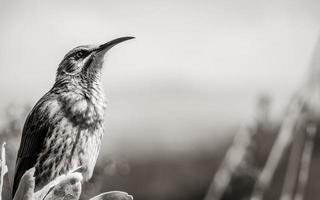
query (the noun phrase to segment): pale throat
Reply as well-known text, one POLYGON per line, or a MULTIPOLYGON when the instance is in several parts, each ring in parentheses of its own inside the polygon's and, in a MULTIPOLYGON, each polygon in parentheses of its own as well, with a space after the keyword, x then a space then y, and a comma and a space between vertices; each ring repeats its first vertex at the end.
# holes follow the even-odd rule
POLYGON ((95 79, 88 80, 84 81, 79 81, 74 80, 72 83, 70 82, 67 87, 68 87, 64 92, 59 95, 59 99, 65 108, 66 112, 66 116, 76 124, 91 125, 98 123, 102 123, 104 118, 104 114, 106 106, 104 92, 100 78, 101 77, 95 77, 95 79))

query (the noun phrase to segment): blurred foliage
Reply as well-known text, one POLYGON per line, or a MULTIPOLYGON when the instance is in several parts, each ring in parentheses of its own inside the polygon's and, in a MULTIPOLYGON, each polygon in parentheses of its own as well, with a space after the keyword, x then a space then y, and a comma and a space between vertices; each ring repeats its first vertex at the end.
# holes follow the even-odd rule
MULTIPOLYGON (((230 127, 224 132, 225 138, 220 142, 219 149, 214 145, 201 148, 196 147, 191 151, 177 152, 173 152, 169 154, 151 154, 151 156, 138 156, 132 157, 120 154, 116 155, 105 152, 99 156, 93 177, 89 182, 84 184, 83 191, 81 199, 88 199, 104 191, 121 190, 133 195, 135 199, 144 200, 199 200, 203 199, 210 183, 224 156, 232 141, 232 133, 235 133, 238 127, 230 127)), ((3 114, 5 116, 0 128, 0 142, 7 141, 7 153, 9 173, 13 174, 16 153, 19 147, 20 137, 23 125, 27 115, 30 110, 31 106, 20 106, 10 105, 3 114)), ((278 123, 260 129, 261 134, 257 134, 254 138, 255 142, 252 148, 253 163, 258 169, 262 169, 274 140, 279 127, 278 123)), ((255 180, 255 175, 243 168, 232 180, 228 189, 223 199, 238 199, 239 196, 248 196, 255 180)), ((282 183, 286 168, 287 156, 285 157, 276 173, 276 177, 266 195, 266 199, 276 199, 281 191, 282 183)), ((312 195, 318 191, 317 186, 318 180, 317 175, 320 175, 317 169, 318 157, 318 145, 315 146, 315 156, 311 171, 312 174, 307 193, 308 199, 318 199, 312 195)), ((206 130, 212 132, 218 131, 213 129, 206 130)), ((209 139, 214 141, 214 137, 209 139)), ((125 148, 130 150, 130 146, 125 148)))

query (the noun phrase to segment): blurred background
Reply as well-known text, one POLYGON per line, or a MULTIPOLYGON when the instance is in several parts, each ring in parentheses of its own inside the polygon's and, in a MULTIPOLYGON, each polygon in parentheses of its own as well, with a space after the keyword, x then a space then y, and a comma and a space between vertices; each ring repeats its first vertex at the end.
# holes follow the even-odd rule
MULTIPOLYGON (((135 36, 136 39, 122 44, 111 50, 105 58, 103 82, 108 102, 105 137, 93 179, 85 187, 84 199, 104 191, 115 190, 122 190, 134 195, 135 199, 144 200, 194 200, 203 199, 215 173, 219 167, 239 128, 258 108, 268 115, 267 124, 256 139, 253 164, 257 169, 262 168, 277 134, 286 106, 293 93, 298 90, 305 80, 316 42, 320 32, 320 2, 316 0, 274 0, 262 1, 248 0, 220 1, 210 0, 188 1, 148 0, 126 1, 122 0, 114 1, 105 0, 95 1, 44 1, 36 0, 24 1, 0 0, 0 133, 1 141, 7 141, 9 167, 12 172, 22 127, 26 116, 38 99, 53 86, 57 66, 67 51, 80 44, 99 44, 121 36, 135 36)), ((279 193, 283 179, 277 176, 267 198, 274 199, 279 193)), ((317 199, 317 183, 310 181, 305 199, 317 199)), ((253 181, 249 178, 244 181, 235 180, 236 188, 229 193, 240 191, 245 192, 246 184, 252 186, 253 181)), ((240 196, 225 195, 224 199, 240 199, 240 196)), ((314 170, 313 179, 320 177, 320 173, 314 170)), ((248 172, 250 177, 256 175, 254 170, 248 172)))

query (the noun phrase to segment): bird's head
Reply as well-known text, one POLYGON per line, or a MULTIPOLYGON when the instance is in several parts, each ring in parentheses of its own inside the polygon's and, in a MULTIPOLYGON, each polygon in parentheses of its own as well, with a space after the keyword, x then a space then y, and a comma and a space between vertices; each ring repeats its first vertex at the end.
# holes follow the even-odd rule
POLYGON ((95 46, 96 45, 87 45, 79 46, 73 49, 66 54, 60 64, 58 68, 56 77, 56 81, 63 80, 71 80, 88 81, 96 79, 99 75, 102 67, 103 62, 103 58, 106 52, 114 46, 118 44, 127 40, 133 39, 135 37, 122 37, 117 39, 110 41, 104 44, 95 46))

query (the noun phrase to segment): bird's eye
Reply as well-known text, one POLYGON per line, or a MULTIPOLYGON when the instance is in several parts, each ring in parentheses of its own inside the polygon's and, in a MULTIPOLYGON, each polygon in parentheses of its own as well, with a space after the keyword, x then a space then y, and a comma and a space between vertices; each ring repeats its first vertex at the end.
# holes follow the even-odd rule
POLYGON ((83 58, 81 57, 85 54, 84 53, 83 51, 80 51, 75 54, 75 58, 78 59, 83 58))

